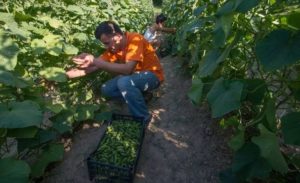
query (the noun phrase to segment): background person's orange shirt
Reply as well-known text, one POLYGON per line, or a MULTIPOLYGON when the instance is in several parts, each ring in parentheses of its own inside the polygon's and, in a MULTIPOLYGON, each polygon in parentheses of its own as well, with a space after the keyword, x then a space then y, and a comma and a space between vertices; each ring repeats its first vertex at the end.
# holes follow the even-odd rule
POLYGON ((162 83, 163 79, 164 81, 163 70, 154 49, 148 41, 141 35, 137 33, 133 33, 125 32, 126 40, 126 46, 123 50, 118 52, 114 54, 108 51, 106 51, 100 56, 103 60, 111 62, 124 63, 128 62, 129 61, 136 61, 138 62, 135 68, 135 72, 138 71, 150 71, 154 73, 162 83))

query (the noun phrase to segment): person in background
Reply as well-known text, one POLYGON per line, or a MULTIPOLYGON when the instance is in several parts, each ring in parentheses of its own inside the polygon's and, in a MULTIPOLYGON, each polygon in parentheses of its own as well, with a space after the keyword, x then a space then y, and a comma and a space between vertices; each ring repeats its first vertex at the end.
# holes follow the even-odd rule
POLYGON ((95 31, 95 36, 97 40, 98 38, 107 50, 100 56, 98 57, 88 53, 83 53, 77 56, 72 59, 77 66, 65 72, 68 78, 72 78, 81 77, 98 70, 102 70, 117 74, 117 76, 101 85, 101 92, 105 97, 122 100, 126 102, 130 112, 134 116, 143 118, 145 122, 149 122, 152 117, 147 108, 143 94, 145 92, 158 88, 164 78, 163 70, 154 49, 148 41, 141 35, 137 33, 126 32, 122 32, 118 25, 111 21, 104 21, 98 25, 95 31))
POLYGON ((161 45, 162 41, 162 37, 161 33, 174 33, 176 32, 176 28, 172 28, 164 27, 164 23, 167 19, 167 17, 165 15, 161 14, 156 17, 156 22, 147 28, 146 32, 144 33, 144 37, 150 42, 155 49, 156 51, 161 45))

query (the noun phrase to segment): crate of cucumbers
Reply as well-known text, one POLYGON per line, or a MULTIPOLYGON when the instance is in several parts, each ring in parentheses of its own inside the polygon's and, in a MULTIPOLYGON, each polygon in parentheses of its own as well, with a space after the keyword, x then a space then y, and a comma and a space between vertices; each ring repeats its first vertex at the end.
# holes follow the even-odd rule
POLYGON ((95 152, 91 154, 87 161, 90 179, 96 182, 111 183, 129 183, 133 181, 134 176, 140 152, 144 136, 145 125, 142 119, 128 115, 113 114, 111 119, 105 132, 95 152))

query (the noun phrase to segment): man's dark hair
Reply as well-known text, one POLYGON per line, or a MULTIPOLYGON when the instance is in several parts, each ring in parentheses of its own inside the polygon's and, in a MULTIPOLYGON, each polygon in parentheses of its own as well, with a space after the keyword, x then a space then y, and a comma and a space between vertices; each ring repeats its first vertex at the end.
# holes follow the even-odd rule
POLYGON ((111 35, 118 33, 122 35, 123 35, 123 33, 118 25, 112 21, 103 21, 105 22, 101 22, 97 27, 94 34, 95 34, 96 39, 100 39, 102 34, 111 35))
POLYGON ((157 16, 156 19, 156 24, 162 23, 163 22, 167 20, 167 17, 163 14, 161 14, 157 16))

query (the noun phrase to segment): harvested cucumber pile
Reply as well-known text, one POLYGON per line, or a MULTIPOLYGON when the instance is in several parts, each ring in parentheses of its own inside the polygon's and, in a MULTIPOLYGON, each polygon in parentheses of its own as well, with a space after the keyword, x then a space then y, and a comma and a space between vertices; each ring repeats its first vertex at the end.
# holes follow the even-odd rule
POLYGON ((117 166, 133 166, 136 158, 140 142, 141 134, 143 128, 142 123, 127 120, 122 122, 114 121, 108 127, 106 133, 99 146, 95 155, 95 159, 103 163, 111 164, 117 166))

